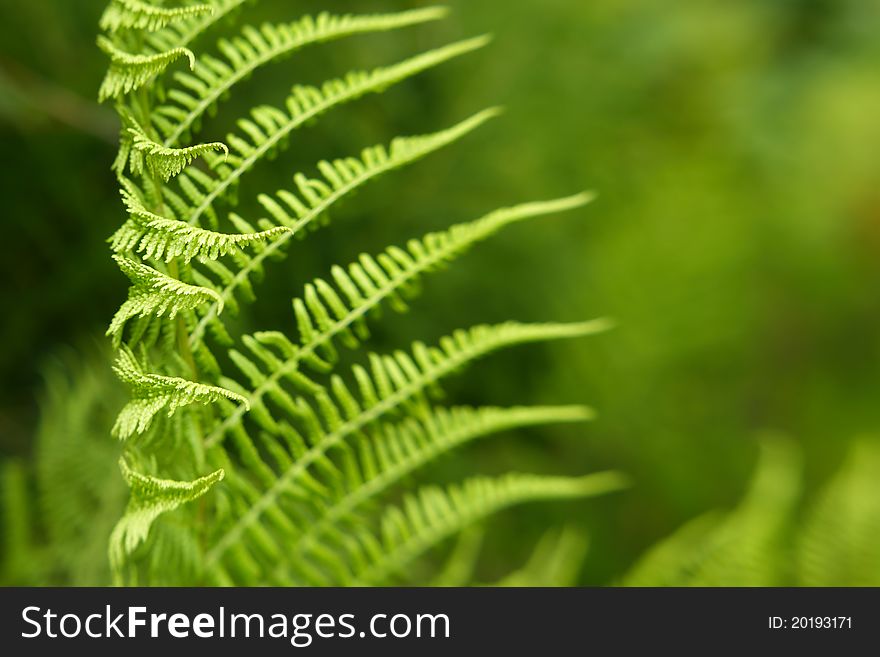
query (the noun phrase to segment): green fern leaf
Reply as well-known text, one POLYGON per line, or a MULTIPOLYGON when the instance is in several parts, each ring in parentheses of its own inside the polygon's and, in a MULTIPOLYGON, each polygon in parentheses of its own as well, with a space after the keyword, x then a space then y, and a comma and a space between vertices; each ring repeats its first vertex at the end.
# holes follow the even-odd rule
POLYGON ((167 68, 170 64, 183 57, 189 60, 190 67, 194 66, 195 60, 193 53, 185 48, 177 48, 153 55, 141 55, 128 53, 120 49, 108 38, 101 36, 98 40, 98 45, 110 58, 110 66, 99 90, 99 102, 125 94, 137 89, 148 83, 167 68))
POLYGON ((176 377, 170 377, 152 373, 146 373, 130 349, 123 345, 113 369, 124 383, 128 384, 131 390, 131 399, 121 411, 112 430, 113 435, 123 440, 147 430, 156 414, 166 408, 169 417, 179 408, 194 403, 212 403, 226 398, 247 407, 249 403, 247 399, 233 392, 219 387, 206 385, 176 377))
POLYGON ((214 9, 210 4, 188 5, 177 7, 163 7, 152 4, 144 0, 111 0, 100 20, 99 25, 102 29, 113 32, 123 29, 142 29, 150 31, 156 31, 176 21, 196 16, 202 16, 213 13, 214 9))
POLYGON ((243 248, 261 243, 289 232, 288 228, 281 226, 254 233, 227 234, 215 232, 192 226, 182 221, 165 218, 148 211, 132 193, 122 189, 123 201, 130 214, 130 219, 117 230, 109 240, 112 250, 117 253, 127 251, 142 253, 144 259, 153 258, 169 262, 178 257, 185 263, 195 258, 201 260, 214 260, 243 248))
POLYGON ((193 309, 210 301, 216 301, 219 305, 218 312, 222 311, 222 300, 218 293, 211 289, 187 284, 122 255, 117 254, 112 257, 132 282, 127 301, 122 305, 113 318, 107 333, 118 344, 121 339, 122 330, 129 319, 136 317, 154 316, 159 317, 166 316, 173 319, 179 312, 193 309))
MULTIPOLYGON (((218 142, 200 144, 183 148, 170 148, 153 140, 138 127, 128 128, 132 140, 131 145, 132 152, 143 156, 150 171, 160 176, 166 181, 177 175, 197 158, 211 152, 220 151, 226 156, 229 151, 225 144, 218 142)), ((135 173, 139 173, 139 167, 132 167, 135 173)))
POLYGON ((170 102, 156 109, 157 125, 165 131, 165 145, 174 145, 185 135, 193 131, 204 114, 226 96, 233 87, 261 67, 313 44, 322 43, 357 34, 387 31, 439 19, 446 15, 447 9, 440 7, 429 7, 389 14, 353 15, 335 15, 324 12, 315 17, 306 16, 292 23, 275 25, 265 24, 258 29, 250 26, 244 28, 241 35, 231 40, 221 40, 218 46, 225 59, 208 56, 199 57, 191 73, 179 73, 175 76, 180 86, 169 91, 168 98, 170 102))
POLYGON ((781 440, 776 439, 764 443, 758 468, 746 497, 734 511, 726 514, 711 513, 697 518, 649 550, 623 579, 625 586, 779 586, 786 583, 786 563, 789 559, 784 551, 784 541, 799 492, 799 456, 792 446, 781 440))
POLYGON ((126 559, 147 537, 154 521, 162 514, 175 509, 202 496, 212 487, 224 478, 225 471, 221 469, 192 481, 177 481, 157 478, 135 472, 121 459, 120 468, 131 489, 129 504, 123 516, 114 529, 110 537, 109 554, 110 561, 118 583, 126 559))
POLYGON ((365 585, 385 581, 391 576, 405 570, 412 561, 453 534, 481 519, 502 509, 520 503, 540 500, 591 497, 618 490, 628 485, 626 479, 614 471, 574 478, 517 474, 509 474, 496 479, 480 477, 471 479, 443 490, 436 487, 428 487, 406 498, 401 507, 388 509, 382 520, 381 537, 372 537, 363 533, 352 545, 353 554, 348 555, 349 562, 356 564, 351 579, 342 583, 349 585, 365 585))
POLYGON ((807 518, 797 544, 798 584, 804 586, 880 586, 880 478, 880 442, 872 438, 861 438, 855 442, 843 466, 822 492, 807 518))

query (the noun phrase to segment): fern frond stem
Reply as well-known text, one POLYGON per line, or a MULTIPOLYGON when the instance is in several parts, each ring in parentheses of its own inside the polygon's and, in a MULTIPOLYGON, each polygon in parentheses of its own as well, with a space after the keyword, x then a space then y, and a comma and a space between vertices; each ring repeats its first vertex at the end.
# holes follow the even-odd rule
MULTIPOLYGON (((367 426, 378 420, 436 382, 482 356, 503 347, 528 341, 527 337, 507 338, 502 334, 487 343, 470 344, 442 362, 421 373, 419 377, 409 381, 394 392, 340 425, 322 438, 320 442, 311 447, 267 489, 220 539, 206 556, 207 566, 215 564, 238 539, 248 527, 259 520, 285 490, 331 449, 367 426)), ((606 330, 610 324, 605 318, 569 325, 558 325, 559 333, 557 337, 575 337, 606 330)), ((546 335, 530 339, 546 339, 546 335)))
MULTIPOLYGON (((249 398, 253 406, 284 377, 298 370, 301 362, 316 354, 319 348, 331 342, 340 334, 407 284, 419 278, 425 273, 451 258, 461 246, 451 241, 444 248, 431 252, 424 259, 417 261, 413 268, 388 277, 388 282, 377 287, 376 293, 367 298, 343 317, 338 319, 308 342, 301 346, 295 357, 286 361, 282 367, 272 372, 263 383, 254 390, 249 398)), ((578 206, 588 199, 589 195, 579 195, 552 202, 527 204, 516 207, 521 210, 519 216, 509 219, 512 221, 578 206)), ((212 446, 220 440, 225 431, 238 422, 245 412, 245 408, 236 408, 206 439, 207 446, 212 446)), ((488 234, 493 227, 487 222, 485 229, 488 234)), ((290 238, 289 234, 282 237, 290 238)))
MULTIPOLYGON (((590 408, 582 406, 550 406, 546 407, 525 407, 505 409, 480 409, 484 412, 493 410, 500 415, 489 427, 463 427, 452 433, 444 436, 442 444, 432 440, 425 448, 414 451, 385 471, 349 492, 326 510, 318 521, 310 524, 305 532, 296 540, 287 556, 288 561, 293 561, 309 551, 317 542, 350 513, 386 490, 396 482, 427 464, 441 453, 445 452, 474 438, 511 429, 543 424, 586 421, 595 416, 590 408)), ((285 574, 285 564, 279 564, 275 575, 282 578, 285 574)))
MULTIPOLYGON (((278 58, 301 49, 309 45, 346 35, 366 31, 364 27, 355 26, 329 34, 316 33, 288 41, 280 42, 272 48, 260 53, 253 59, 248 61, 240 68, 234 70, 231 76, 223 80, 221 84, 211 88, 205 96, 201 97, 196 105, 187 111, 186 116, 182 118, 175 129, 164 141, 165 146, 173 147, 198 119, 213 105, 231 89, 258 69, 278 58)), ((448 12, 445 7, 428 7, 402 12, 398 16, 402 25, 410 25, 441 18, 448 12)))
MULTIPOLYGON (((193 210, 187 221, 194 226, 211 205, 269 152, 290 135, 296 129, 334 107, 344 100, 356 98, 376 84, 376 80, 368 79, 364 86, 356 86, 347 90, 340 96, 326 95, 318 102, 300 114, 294 117, 281 129, 271 135, 242 160, 236 168, 224 176, 218 183, 193 210)), ((458 42, 445 47, 423 53, 391 67, 386 70, 402 69, 411 66, 410 75, 435 65, 440 62, 432 62, 431 58, 439 52, 443 53, 443 62, 481 47, 487 43, 490 38, 483 36, 458 42)))
MULTIPOLYGON (((177 315, 175 322, 175 331, 178 345, 183 359, 191 370, 194 380, 198 380, 198 370, 188 338, 188 329, 182 315, 177 315)), ((157 207, 153 208, 162 216, 166 215, 167 209, 162 192, 163 182, 156 171, 152 171, 150 178, 156 190, 157 207)), ((144 130, 149 131, 154 130, 150 121, 151 111, 151 104, 147 87, 143 87, 138 91, 144 117, 144 130)), ((176 257, 168 263, 169 276, 179 280, 180 274, 176 257)))
MULTIPOLYGON (((178 315, 175 320, 175 330, 178 347, 181 352, 181 356, 191 370, 194 380, 198 381, 198 370, 193 353, 188 340, 188 329, 182 315, 178 315)), ((138 90, 138 100, 141 106, 143 127, 147 133, 154 131, 150 119, 152 111, 148 87, 144 86, 138 90)), ((157 172, 153 171, 148 175, 156 190, 157 207, 153 208, 162 216, 166 215, 167 209, 162 192, 163 183, 157 172)), ((171 277, 179 280, 180 274, 176 257, 168 263, 168 272, 171 277)), ((142 39, 140 33, 137 38, 142 39)))
MULTIPOLYGON (((177 341, 183 359, 189 367, 192 373, 194 380, 198 381, 198 368, 191 348, 188 339, 188 329, 182 313, 175 318, 176 328, 175 330, 177 341)), ((179 270, 177 260, 173 259, 169 264, 169 276, 179 279, 179 270)))

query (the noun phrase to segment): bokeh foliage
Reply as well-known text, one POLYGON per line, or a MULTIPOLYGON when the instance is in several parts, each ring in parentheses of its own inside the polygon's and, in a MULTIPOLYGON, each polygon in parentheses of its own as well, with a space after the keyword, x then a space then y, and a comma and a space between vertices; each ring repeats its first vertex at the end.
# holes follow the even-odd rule
MULTIPOLYGON (((361 194, 340 211, 340 222, 266 279, 254 325, 293 329, 289 298, 302 282, 353 256, 518 201, 596 188, 601 198, 579 218, 561 217, 503 235, 433 282, 426 301, 376 335, 378 346, 404 344, 413 334, 433 338, 474 320, 572 320, 611 314, 621 326, 602 338, 508 355, 452 386, 457 403, 582 402, 596 406, 601 417, 586 429, 547 429, 476 446, 440 465, 449 478, 477 469, 581 472, 610 466, 629 472, 636 486, 611 499, 516 511, 494 521, 479 570, 487 582, 525 561, 542 527, 574 522, 589 532, 590 546, 581 582, 617 582, 649 545, 707 510, 732 507, 742 497, 758 457, 758 436, 767 429, 789 435, 804 464, 802 503, 807 509, 842 463, 851 436, 879 428, 880 298, 876 293, 880 255, 880 84, 879 6, 862 0, 598 0, 594 2, 452 0, 452 21, 387 40, 356 40, 306 53, 256 75, 248 83, 282 96, 293 81, 315 83, 356 60, 368 67, 458 36, 493 31, 497 40, 487 51, 389 92, 302 135, 285 165, 261 168, 260 188, 284 186, 297 168, 389 137, 449 125, 477 106, 505 104, 508 113, 466 143, 361 194)), ((60 348, 101 334, 126 284, 109 258, 104 240, 120 222, 121 210, 110 171, 116 128, 112 115, 92 102, 105 63, 93 40, 103 0, 3 2, 0 29, 0 141, 5 156, 0 183, 10 241, 3 260, 3 319, 0 323, 0 448, 8 478, 27 479, 35 453, 42 364, 60 348)), ((261 0, 248 10, 275 19, 290 12, 278 0, 261 0)), ((397 10, 427 3, 383 0, 369 9, 397 10)), ((11 579, 70 582, 55 570, 11 579)), ((249 106, 247 87, 229 101, 235 117, 249 106)), ((89 357, 84 369, 106 380, 106 360, 89 357)), ((840 486, 835 494, 845 508, 863 494, 840 486)), ((297 3, 297 13, 328 8, 312 0, 297 3)), ((363 3, 339 0, 333 10, 363 10, 363 3)), ((221 138, 228 127, 217 121, 208 131, 221 138)))

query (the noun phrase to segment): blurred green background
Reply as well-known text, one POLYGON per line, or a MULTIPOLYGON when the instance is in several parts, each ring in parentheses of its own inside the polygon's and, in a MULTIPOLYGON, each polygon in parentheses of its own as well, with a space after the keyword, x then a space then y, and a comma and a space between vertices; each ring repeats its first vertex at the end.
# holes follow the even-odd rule
MULTIPOLYGON (((512 228, 431 281, 411 314, 383 324, 373 343, 379 347, 438 337, 453 328, 502 319, 568 320, 611 315, 620 327, 598 338, 509 353, 489 360, 449 385, 455 401, 501 404, 586 402, 597 408, 600 418, 589 426, 535 431, 479 444, 433 468, 430 479, 512 469, 579 474, 612 466, 632 475, 633 489, 604 500, 522 508, 492 520, 481 572, 491 579, 524 560, 543 528, 574 523, 587 529, 591 544, 580 582, 599 585, 617 581, 650 545, 706 510, 733 507, 743 495, 758 457, 758 438, 769 431, 788 436, 804 465, 805 505, 844 462, 852 437, 880 429, 880 296, 876 291, 880 268, 880 3, 858 0, 506 0, 450 0, 450 20, 384 37, 355 38, 308 51, 253 76, 224 106, 223 117, 238 117, 254 102, 280 101, 293 82, 315 82, 352 68, 369 67, 460 36, 493 32, 490 48, 337 112, 297 138, 289 152, 242 185, 243 200, 251 190, 287 187, 292 174, 323 158, 350 154, 371 143, 444 127, 485 106, 502 104, 508 112, 465 142, 385 179, 342 208, 334 225, 298 246, 260 287, 253 327, 293 329, 289 298, 331 265, 501 206, 594 188, 600 199, 584 211, 512 228)), ((117 127, 112 111, 93 102, 106 63, 93 42, 103 0, 0 0, 0 147, 3 153, 0 187, 6 236, 0 281, 0 458, 21 470, 35 457, 41 397, 55 409, 84 393, 78 379, 110 376, 101 334, 125 294, 126 282, 109 257, 105 239, 123 219, 111 171, 117 127), (58 360, 78 363, 46 397, 43 373, 59 371, 58 360)), ((292 18, 309 11, 385 11, 427 4, 394 0, 289 3, 263 0, 248 8, 255 20, 292 18)), ((95 446, 103 444, 118 390, 94 393, 95 416, 57 425, 56 432, 91 432, 95 446)), ((206 125, 205 140, 224 137, 229 118, 206 125)), ((211 39, 196 44, 196 52, 211 48, 211 39)))

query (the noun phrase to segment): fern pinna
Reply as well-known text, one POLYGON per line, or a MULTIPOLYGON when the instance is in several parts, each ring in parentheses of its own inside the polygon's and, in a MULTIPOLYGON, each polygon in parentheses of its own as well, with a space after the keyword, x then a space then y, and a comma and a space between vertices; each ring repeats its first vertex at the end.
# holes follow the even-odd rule
POLYGON ((498 114, 486 109, 449 128, 366 148, 357 156, 317 163, 316 173, 294 175, 292 188, 257 197, 265 215, 248 219, 231 210, 239 182, 288 142, 294 132, 321 115, 367 94, 376 93, 488 43, 486 36, 459 41, 374 70, 352 72, 316 87, 295 85, 281 106, 258 106, 222 141, 196 142, 202 120, 252 71, 308 46, 358 34, 384 32, 440 19, 447 12, 435 7, 383 14, 307 16, 292 22, 241 27, 239 35, 218 41, 217 54, 196 56, 190 48, 230 13, 246 18, 243 0, 210 0, 177 4, 139 0, 112 0, 102 19, 99 45, 111 61, 99 98, 115 102, 121 121, 120 152, 114 164, 128 218, 110 240, 116 262, 131 282, 130 292, 107 330, 118 350, 115 369, 133 395, 116 422, 113 433, 126 444, 121 469, 131 489, 129 507, 112 534, 109 555, 118 583, 253 585, 377 584, 407 581, 408 567, 432 547, 498 509, 529 500, 592 496, 621 486, 614 472, 574 478, 517 474, 476 478, 447 488, 429 487, 406 493, 399 504, 375 504, 406 476, 446 452, 483 436, 530 425, 587 420, 591 411, 582 407, 447 408, 437 405, 435 392, 443 379, 493 351, 524 343, 582 336, 606 329, 607 323, 480 325, 456 332, 432 347, 418 342, 408 351, 365 355, 363 364, 340 372, 338 347, 360 350, 383 305, 403 312, 423 275, 440 270, 471 247, 510 224, 541 215, 576 208, 591 200, 588 194, 506 208, 332 269, 327 278, 307 283, 293 304, 298 335, 269 331, 237 336, 223 320, 255 298, 254 285, 270 262, 283 257, 293 241, 328 223, 328 210, 372 180, 451 144, 498 114))

